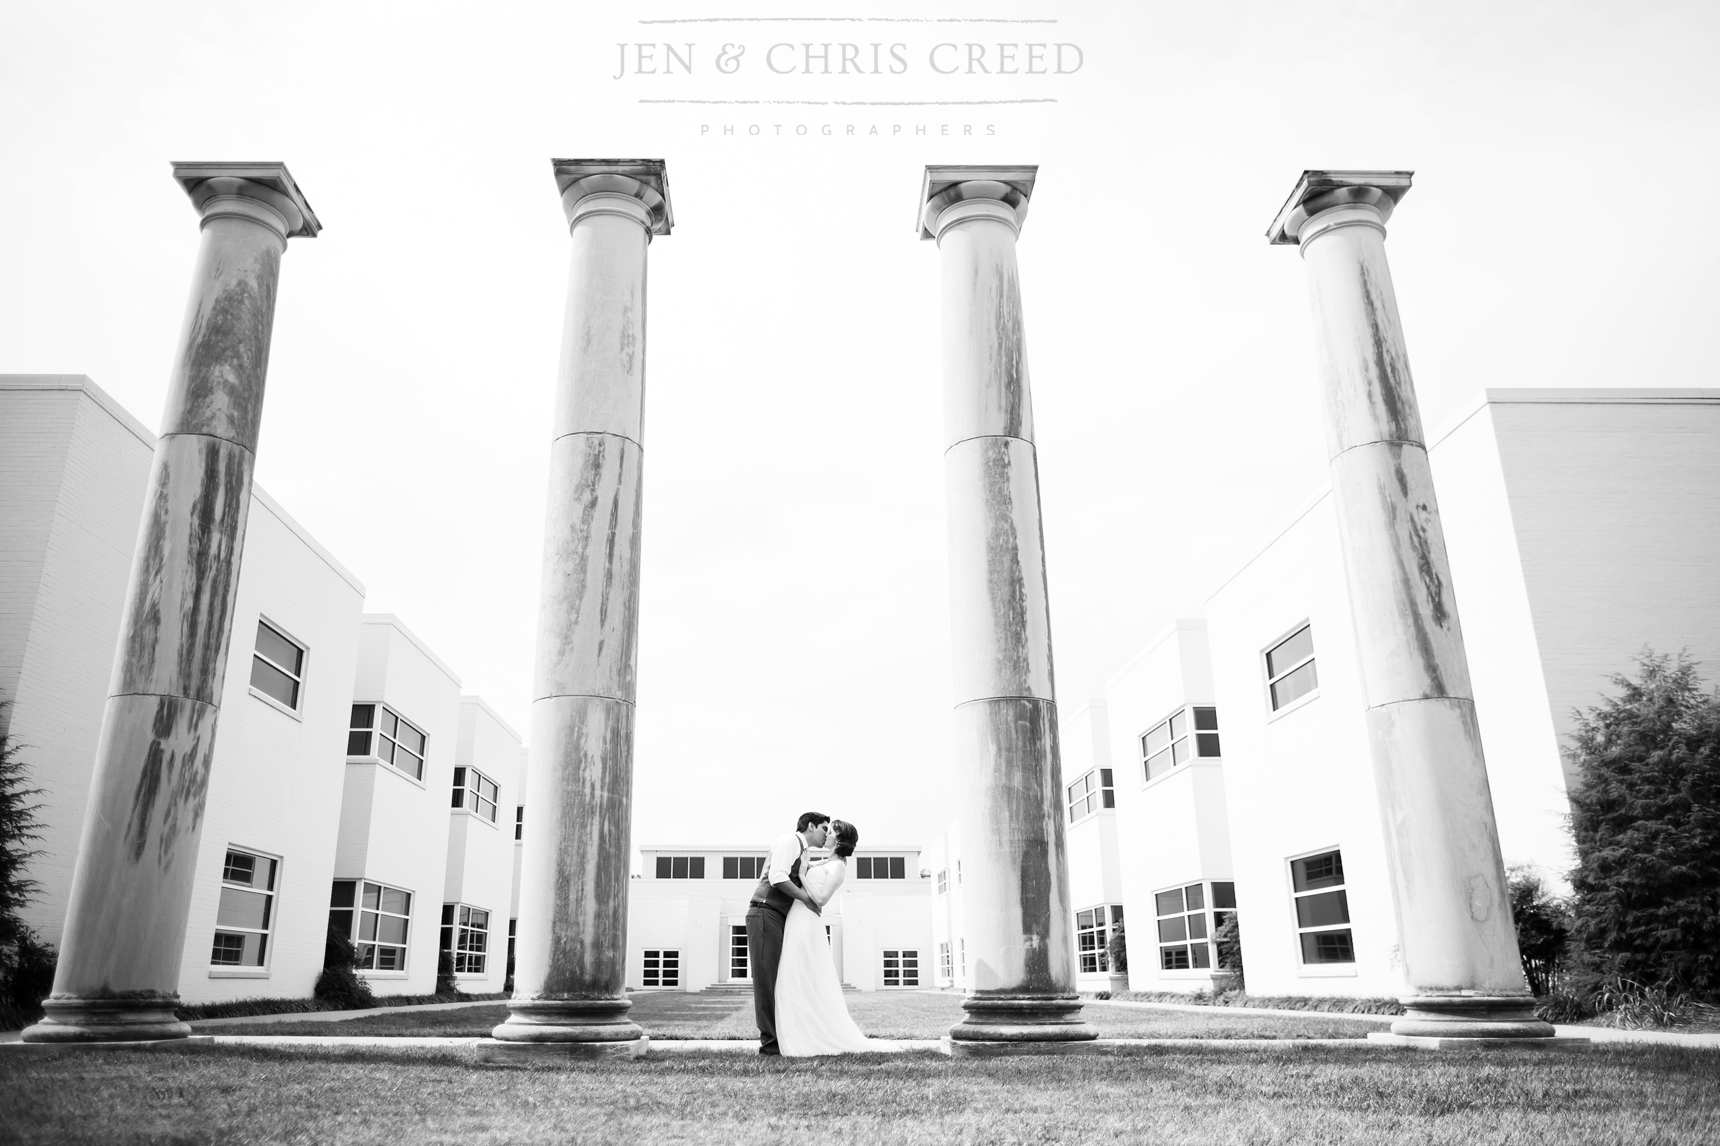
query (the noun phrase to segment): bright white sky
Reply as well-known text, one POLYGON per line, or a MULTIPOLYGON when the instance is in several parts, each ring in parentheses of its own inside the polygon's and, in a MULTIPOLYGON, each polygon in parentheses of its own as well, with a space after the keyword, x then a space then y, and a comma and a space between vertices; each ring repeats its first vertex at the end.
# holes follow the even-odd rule
POLYGON ((1191 607, 1323 478, 1324 458, 1302 272, 1295 251, 1268 246, 1263 231, 1303 167, 1405 167, 1417 172, 1388 244, 1424 415, 1435 426, 1483 386, 1713 386, 1720 321, 1720 238, 1709 205, 1720 183, 1720 7, 1711 3, 987 3, 507 4, 12 4, 0 24, 0 371, 88 374, 148 425, 157 425, 198 239, 192 208, 168 174, 169 159, 283 159, 327 227, 316 241, 294 240, 284 264, 257 478, 369 587, 369 610, 396 613, 522 732, 527 732, 547 444, 569 246, 549 157, 665 157, 678 228, 651 248, 645 523, 635 842, 762 841, 809 805, 853 819, 875 844, 919 844, 953 818, 936 250, 912 229, 924 163, 1039 163, 1040 180, 1019 246, 1034 384, 1060 701, 1071 714, 1156 630, 1191 607), (1065 75, 933 75, 927 52, 946 43, 1054 43, 1079 45, 1081 69, 1065 75), (776 42, 881 45, 902 44, 903 75, 773 75, 763 57, 776 42), (616 76, 620 41, 692 43, 693 74, 616 76), (945 107, 652 104, 663 100, 1056 101, 945 107), (643 23, 697 17, 857 17, 849 22, 643 23), (714 68, 723 44, 747 47, 734 75, 714 68))

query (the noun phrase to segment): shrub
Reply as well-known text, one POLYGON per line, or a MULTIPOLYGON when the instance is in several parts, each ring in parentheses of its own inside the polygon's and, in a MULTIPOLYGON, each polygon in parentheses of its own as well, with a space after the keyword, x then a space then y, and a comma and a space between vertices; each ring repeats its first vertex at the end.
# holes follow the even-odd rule
POLYGON ((448 996, 460 994, 455 975, 452 951, 444 950, 439 953, 435 991, 438 996, 448 996))
POLYGON ((42 942, 32 930, 23 927, 9 948, 0 949, 0 1030, 18 1030, 37 1021, 44 1015, 39 1003, 51 993, 58 954, 53 946, 42 942))
POLYGON ((1720 996, 1720 695, 1704 693, 1694 664, 1681 652, 1676 658, 1645 651, 1637 659, 1638 677, 1613 676, 1620 695, 1578 715, 1571 754, 1582 779, 1571 795, 1573 831, 1580 861, 1573 872, 1572 933, 1586 963, 1594 971, 1674 995, 1683 991, 1708 1000, 1720 996))
MULTIPOLYGON (((19 758, 19 748, 8 731, 0 731, 0 1029, 16 1029, 41 1018, 40 1001, 51 992, 56 953, 24 923, 21 912, 37 894, 38 884, 24 875, 29 864, 41 851, 29 845, 39 840, 41 825, 35 814, 42 805, 30 801, 42 791, 28 786, 28 766, 19 758)), ((0 725, 4 724, 10 702, 0 702, 0 725)))
POLYGON ((313 989, 314 997, 337 1009, 362 1009, 376 1006, 376 1001, 368 984, 357 975, 357 950, 347 939, 331 929, 326 936, 324 967, 313 989))
POLYGON ((1123 922, 1118 922, 1113 929, 1107 944, 1107 954, 1111 973, 1121 974, 1128 972, 1127 947, 1123 922))
POLYGON ((1553 897, 1538 874, 1526 867, 1518 866, 1508 871, 1508 890, 1523 971, 1532 993, 1537 996, 1549 996, 1557 981, 1570 935, 1570 910, 1567 904, 1553 897))

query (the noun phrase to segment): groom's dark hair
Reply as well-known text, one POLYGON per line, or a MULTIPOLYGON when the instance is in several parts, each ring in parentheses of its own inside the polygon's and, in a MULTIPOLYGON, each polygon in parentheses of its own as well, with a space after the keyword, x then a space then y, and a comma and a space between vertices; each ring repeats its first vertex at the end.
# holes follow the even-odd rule
POLYGON ((798 818, 796 831, 803 832, 812 825, 829 821, 831 817, 819 812, 805 812, 798 818))

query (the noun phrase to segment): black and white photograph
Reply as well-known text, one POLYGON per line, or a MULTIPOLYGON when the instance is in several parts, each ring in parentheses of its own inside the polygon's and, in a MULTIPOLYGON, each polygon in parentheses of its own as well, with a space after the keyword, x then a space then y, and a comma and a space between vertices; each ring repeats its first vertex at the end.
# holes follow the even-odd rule
POLYGON ((1720 1143, 1720 233, 1720 7, 1705 0, 1117 0, 399 3, 23 0, 0 10, 0 1144, 1368 1144, 1720 1143))

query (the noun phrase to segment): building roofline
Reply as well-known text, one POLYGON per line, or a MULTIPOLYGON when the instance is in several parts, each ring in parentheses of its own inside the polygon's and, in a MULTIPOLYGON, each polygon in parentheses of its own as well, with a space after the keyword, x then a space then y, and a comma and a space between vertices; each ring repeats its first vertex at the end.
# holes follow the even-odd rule
POLYGON ((366 613, 361 616, 361 625, 390 625, 406 638, 457 686, 462 683, 457 674, 394 614, 374 614, 366 613))
POLYGON ((1108 692, 1126 674, 1142 660, 1183 629, 1188 628, 1198 628, 1203 630, 1208 626, 1204 617, 1179 617, 1152 636, 1112 674, 1106 680, 1104 688, 1108 692))
POLYGON ((479 708, 511 735, 524 746, 524 739, 519 732, 486 701, 482 696, 474 694, 465 694, 460 697, 460 705, 472 705, 479 708))
POLYGON ((363 598, 367 592, 366 587, 327 550, 269 494, 253 481, 253 499, 265 507, 302 542, 363 598))

